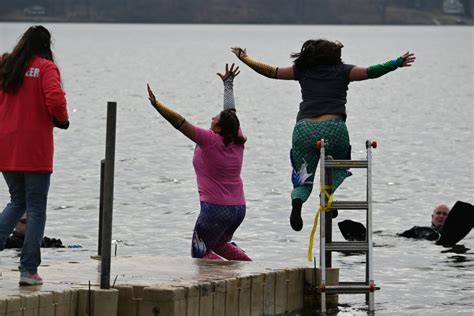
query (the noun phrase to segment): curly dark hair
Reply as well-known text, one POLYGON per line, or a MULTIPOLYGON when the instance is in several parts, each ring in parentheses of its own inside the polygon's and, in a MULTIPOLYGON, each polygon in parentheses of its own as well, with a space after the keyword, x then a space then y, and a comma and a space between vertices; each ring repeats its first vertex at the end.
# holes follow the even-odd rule
POLYGON ((0 60, 0 89, 6 92, 16 92, 23 82, 24 76, 29 63, 34 56, 39 56, 54 62, 53 54, 51 48, 51 34, 44 26, 38 25, 29 28, 23 35, 11 53, 5 53, 0 60))
POLYGON ((341 56, 341 52, 343 44, 337 41, 333 42, 325 39, 319 39, 317 40, 308 40, 303 44, 300 53, 291 53, 291 58, 295 58, 294 63, 297 67, 302 68, 311 67, 315 67, 322 64, 338 64, 342 63, 341 56))
POLYGON ((216 125, 220 128, 219 134, 224 138, 224 143, 226 147, 232 143, 239 145, 246 143, 246 138, 239 135, 240 123, 235 111, 231 109, 227 109, 220 112, 220 116, 219 120, 216 125))

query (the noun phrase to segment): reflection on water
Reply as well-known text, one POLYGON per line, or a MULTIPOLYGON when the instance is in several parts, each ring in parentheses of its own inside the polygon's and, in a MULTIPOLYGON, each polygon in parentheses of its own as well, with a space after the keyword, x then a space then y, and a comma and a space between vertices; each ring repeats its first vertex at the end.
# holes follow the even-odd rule
MULTIPOLYGON (((364 66, 386 61, 408 50, 416 52, 418 59, 413 67, 396 71, 380 79, 363 82, 351 83, 348 95, 348 120, 354 159, 364 158, 365 139, 376 139, 379 145, 373 152, 374 224, 375 233, 374 268, 375 282, 382 287, 376 294, 376 307, 380 314, 404 314, 421 315, 470 313, 474 307, 472 282, 474 278, 473 232, 462 241, 467 250, 455 255, 430 242, 400 239, 395 235, 415 225, 428 226, 432 209, 440 201, 452 206, 457 199, 472 202, 474 160, 472 27, 271 26, 50 24, 55 42, 55 52, 61 71, 71 114, 71 128, 67 131, 55 131, 56 143, 55 166, 50 193, 46 235, 62 239, 65 244, 80 243, 84 249, 43 250, 43 264, 73 261, 96 254, 97 238, 100 160, 104 158, 106 101, 118 101, 113 238, 124 242, 117 246, 119 255, 189 256, 191 233, 199 206, 194 173, 191 164, 193 145, 168 125, 148 104, 145 83, 150 83, 163 101, 193 122, 205 127, 220 109, 222 102, 222 83, 215 73, 221 70, 225 62, 237 62, 228 48, 235 45, 246 47, 252 56, 278 66, 290 65, 289 53, 298 51, 305 39, 316 37, 341 40, 344 44, 343 61, 364 66), (421 294, 430 287, 429 300, 421 294)), ((304 229, 300 232, 293 232, 289 225, 290 175, 289 152, 292 128, 298 107, 300 90, 296 83, 268 80, 243 67, 235 83, 235 94, 242 128, 248 137, 243 173, 247 202, 247 217, 234 238, 255 261, 270 261, 312 266, 306 260, 308 240, 318 201, 315 193, 303 207, 304 229)), ((365 279, 364 256, 346 256, 334 254, 334 265, 341 268, 341 280, 354 281, 365 279)), ((356 169, 337 191, 336 200, 363 200, 365 196, 365 176, 356 169)), ((0 47, 2 52, 10 49, 27 26, 20 23, 0 23, 0 47)), ((366 310, 362 295, 341 296, 340 314, 364 314, 366 310)), ((341 211, 337 220, 351 219, 363 223, 365 215, 357 211, 341 211)), ((16 261, 18 255, 8 251, 1 254, 3 261, 16 261)), ((7 202, 7 189, 0 189, 0 202, 7 202)), ((343 240, 336 224, 333 236, 343 240)))
POLYGON ((471 249, 465 247, 464 245, 456 245, 454 246, 449 248, 449 249, 441 251, 443 253, 453 253, 462 254, 466 253, 466 252, 471 249))
MULTIPOLYGON (((468 259, 467 257, 463 256, 452 256, 447 258, 449 259, 456 263, 460 263, 470 261, 472 261, 472 259, 468 259)), ((456 266, 459 267, 464 267, 462 266, 456 266)))

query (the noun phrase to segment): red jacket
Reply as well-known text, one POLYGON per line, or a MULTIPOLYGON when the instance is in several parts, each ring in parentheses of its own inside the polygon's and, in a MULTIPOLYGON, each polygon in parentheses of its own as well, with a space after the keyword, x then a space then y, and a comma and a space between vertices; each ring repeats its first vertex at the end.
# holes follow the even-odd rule
POLYGON ((53 138, 53 117, 62 122, 68 121, 68 117, 65 94, 61 86, 59 69, 53 62, 39 57, 34 57, 30 62, 23 82, 17 93, 7 93, 0 89, 0 171, 45 172, 53 172, 54 145, 53 138))

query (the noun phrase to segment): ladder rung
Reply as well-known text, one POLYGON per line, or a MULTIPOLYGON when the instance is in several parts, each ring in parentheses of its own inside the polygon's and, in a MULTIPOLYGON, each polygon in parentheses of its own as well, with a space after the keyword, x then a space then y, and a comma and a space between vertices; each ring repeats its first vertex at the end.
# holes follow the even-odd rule
MULTIPOLYGON (((361 284, 362 285, 327 285, 325 289, 326 294, 327 293, 333 294, 362 294, 367 293, 371 291, 371 287, 369 285, 365 284, 361 284)), ((378 290, 381 288, 379 287, 374 287, 374 290, 378 290)), ((317 291, 320 292, 320 289, 317 291)))
POLYGON ((362 286, 367 286, 367 283, 365 282, 359 281, 361 282, 347 281, 339 281, 338 285, 341 286, 351 286, 355 285, 362 286))
POLYGON ((354 210, 363 209, 367 210, 368 208, 368 202, 366 201, 334 201, 331 206, 331 210, 340 209, 349 209, 354 210))
POLYGON ((329 242, 331 243, 326 243, 326 251, 332 251, 347 252, 364 251, 368 251, 368 243, 366 242, 329 242))
POLYGON ((367 168, 368 166, 368 161, 366 160, 325 160, 325 168, 334 168, 332 169, 341 168, 367 168))

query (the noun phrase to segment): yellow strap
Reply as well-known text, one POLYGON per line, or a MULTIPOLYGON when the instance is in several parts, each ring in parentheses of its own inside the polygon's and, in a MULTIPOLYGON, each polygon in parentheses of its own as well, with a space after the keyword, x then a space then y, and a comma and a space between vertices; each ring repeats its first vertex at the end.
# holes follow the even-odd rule
POLYGON ((333 188, 331 187, 333 186, 325 186, 323 190, 323 187, 320 192, 326 196, 327 200, 327 206, 321 205, 318 210, 315 217, 312 230, 310 236, 308 252, 308 261, 312 262, 312 252, 314 239, 314 235, 316 231, 319 219, 319 215, 321 211, 326 212, 330 211, 330 210, 332 206, 334 194, 330 194, 325 190, 333 188))

